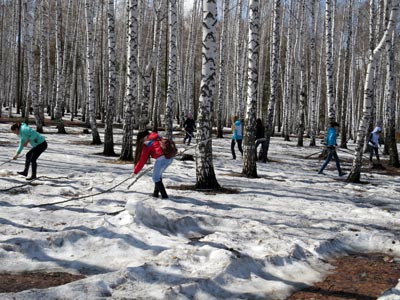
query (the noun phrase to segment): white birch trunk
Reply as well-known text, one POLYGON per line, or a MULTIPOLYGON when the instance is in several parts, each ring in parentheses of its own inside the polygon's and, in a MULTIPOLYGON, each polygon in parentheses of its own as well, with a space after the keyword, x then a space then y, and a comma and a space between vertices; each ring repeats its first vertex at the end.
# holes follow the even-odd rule
POLYGON ((101 144, 101 140, 98 131, 96 122, 95 109, 95 102, 94 79, 94 68, 93 45, 92 35, 93 31, 93 20, 91 4, 91 0, 85 0, 86 26, 86 35, 87 39, 86 52, 87 86, 88 97, 89 103, 89 117, 92 136, 92 144, 97 145, 101 144))
POLYGON ((127 44, 127 66, 125 100, 125 116, 123 128, 123 139, 120 160, 133 160, 133 154, 132 145, 133 141, 133 110, 135 106, 136 96, 137 72, 137 68, 138 68, 136 59, 137 53, 137 29, 138 7, 138 0, 127 0, 128 17, 127 44))
POLYGON ((371 116, 371 111, 373 92, 373 76, 376 65, 377 59, 381 52, 384 48, 386 40, 390 37, 392 31, 396 23, 396 19, 399 7, 399 1, 397 0, 392 8, 389 21, 385 30, 384 35, 377 46, 373 51, 369 57, 369 61, 367 71, 364 88, 363 111, 362 118, 359 125, 357 135, 357 142, 352 165, 351 171, 347 179, 350 182, 360 182, 362 162, 363 149, 365 138, 368 132, 368 127, 371 116))
POLYGON ((113 123, 115 112, 115 107, 116 99, 115 101, 116 85, 116 57, 115 50, 116 46, 115 35, 115 13, 114 0, 108 0, 107 12, 108 28, 108 97, 106 113, 106 117, 104 139, 104 145, 103 154, 107 156, 114 156, 115 154, 114 150, 113 129, 113 123))
POLYGON ((271 81, 270 98, 268 106, 268 110, 266 118, 266 140, 267 156, 271 137, 273 132, 273 125, 275 106, 276 101, 278 93, 278 85, 279 75, 278 73, 279 61, 278 62, 279 55, 280 36, 279 35, 280 31, 279 27, 280 23, 280 8, 281 0, 274 0, 273 16, 273 28, 272 35, 273 33, 271 52, 272 50, 271 65, 271 81))
POLYGON ((213 104, 213 98, 215 90, 216 70, 216 62, 217 46, 216 35, 217 13, 217 3, 213 0, 202 0, 203 7, 202 40, 202 77, 200 90, 199 109, 198 121, 196 139, 197 143, 196 150, 196 189, 218 189, 220 188, 215 175, 213 163, 212 146, 212 127, 211 116, 213 104))
POLYGON ((247 108, 246 113, 243 146, 243 168, 242 173, 246 176, 252 178, 256 178, 257 174, 255 144, 256 111, 257 107, 258 79, 259 51, 259 0, 250 0, 249 7, 249 21, 248 44, 248 73, 247 96, 247 108))
POLYGON ((177 0, 169 0, 169 42, 168 63, 168 77, 167 98, 165 114, 166 133, 168 138, 172 140, 173 127, 174 113, 174 109, 176 101, 177 95, 177 30, 177 0))
POLYGON ((62 59, 63 61, 63 54, 61 45, 62 43, 61 31, 62 29, 62 13, 61 0, 56 0, 56 16, 55 20, 56 44, 56 91, 55 114, 55 119, 57 130, 58 128, 58 133, 65 134, 66 132, 64 127, 64 123, 62 119, 63 115, 64 103, 63 93, 64 83, 64 78, 62 70, 63 64, 62 59))

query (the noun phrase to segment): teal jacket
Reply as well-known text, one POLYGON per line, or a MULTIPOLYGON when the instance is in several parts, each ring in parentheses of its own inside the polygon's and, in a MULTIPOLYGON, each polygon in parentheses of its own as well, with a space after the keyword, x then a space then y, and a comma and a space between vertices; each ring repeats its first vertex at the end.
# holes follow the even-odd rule
POLYGON ((234 129, 232 137, 233 140, 242 140, 243 136, 242 138, 243 132, 242 125, 240 121, 241 120, 236 120, 234 124, 234 129))
POLYGON ((329 127, 328 130, 327 134, 326 143, 328 147, 333 147, 337 145, 337 133, 335 128, 333 127, 329 127))
POLYGON ((17 150, 17 152, 19 155, 22 151, 26 143, 29 142, 33 148, 45 141, 45 138, 40 134, 36 131, 31 128, 26 124, 22 123, 20 127, 19 132, 20 141, 19 146, 17 150))

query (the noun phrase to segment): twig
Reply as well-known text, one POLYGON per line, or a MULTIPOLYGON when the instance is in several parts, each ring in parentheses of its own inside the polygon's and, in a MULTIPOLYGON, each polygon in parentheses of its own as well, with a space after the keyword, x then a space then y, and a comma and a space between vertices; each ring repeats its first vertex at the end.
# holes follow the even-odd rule
POLYGON ((114 189, 124 183, 130 179, 131 179, 131 176, 122 181, 116 185, 104 191, 93 194, 77 197, 70 198, 65 200, 53 202, 51 203, 45 203, 32 206, 35 207, 43 207, 45 206, 59 204, 64 203, 75 200, 79 200, 82 199, 99 195, 106 193, 114 189))

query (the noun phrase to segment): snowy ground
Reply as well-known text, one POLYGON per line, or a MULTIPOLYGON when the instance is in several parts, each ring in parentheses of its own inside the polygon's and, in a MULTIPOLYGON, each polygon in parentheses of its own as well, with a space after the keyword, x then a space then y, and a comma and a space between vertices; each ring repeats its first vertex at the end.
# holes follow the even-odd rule
MULTIPOLYGON (((223 187, 240 190, 238 194, 206 194, 198 192, 173 189, 174 186, 195 184, 195 162, 175 160, 165 174, 164 181, 171 199, 164 200, 151 198, 153 186, 150 173, 143 176, 128 190, 133 165, 115 163, 116 158, 107 158, 100 156, 103 146, 90 146, 91 135, 83 134, 80 127, 67 128, 68 135, 55 135, 55 128, 45 128, 49 147, 39 160, 38 176, 45 176, 28 185, 16 172, 23 169, 24 157, 0 165, 0 272, 41 271, 60 271, 85 274, 88 278, 62 286, 41 290, 30 290, 18 293, 0 294, 0 299, 91 299, 196 299, 200 300, 223 299, 284 299, 294 290, 321 279, 331 268, 326 262, 327 258, 352 252, 379 252, 400 258, 400 249, 398 235, 400 228, 400 178, 370 171, 362 174, 362 179, 369 184, 349 184, 338 178, 332 162, 326 171, 327 175, 316 175, 322 161, 303 158, 318 150, 310 147, 298 148, 295 141, 285 142, 280 138, 273 138, 269 155, 272 162, 258 164, 259 179, 249 179, 237 176, 242 171, 242 159, 231 160, 229 138, 213 141, 215 171, 219 182, 223 187), (55 205, 37 206, 105 191, 125 180, 123 184, 108 192, 55 205)), ((6 162, 14 155, 18 140, 9 130, 10 124, 0 124, 0 164, 6 162)), ((400 284, 379 300, 400 299, 400 284)), ((339 152, 345 171, 349 171, 351 154, 339 152)), ((120 151, 121 131, 116 130, 116 152, 120 151)), ((184 153, 195 154, 193 148, 184 153)))

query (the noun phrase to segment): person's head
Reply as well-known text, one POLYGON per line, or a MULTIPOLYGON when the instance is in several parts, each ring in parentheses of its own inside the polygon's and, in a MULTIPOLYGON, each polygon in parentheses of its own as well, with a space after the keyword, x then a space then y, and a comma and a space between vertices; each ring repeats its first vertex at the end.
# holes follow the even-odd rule
POLYGON ((330 127, 337 128, 341 127, 340 126, 339 123, 338 123, 334 121, 335 122, 332 122, 330 127))
POLYGON ((138 142, 144 139, 149 135, 149 132, 146 128, 145 130, 138 132, 137 136, 137 140, 138 142))
POLYGON ((140 156, 142 151, 144 141, 149 134, 149 132, 146 128, 145 130, 138 132, 136 142, 136 147, 134 160, 134 164, 138 164, 136 163, 140 160, 140 156))
POLYGON ((373 133, 378 133, 378 134, 382 132, 382 131, 381 127, 377 126, 376 128, 375 126, 375 130, 374 128, 373 133))
POLYGON ((18 135, 19 133, 19 132, 21 125, 20 123, 15 123, 11 126, 11 130, 14 134, 18 135))
POLYGON ((256 126, 259 127, 263 126, 261 118, 257 118, 256 121, 256 126))
POLYGON ((190 119, 194 118, 193 117, 192 113, 188 113, 187 117, 190 119))

